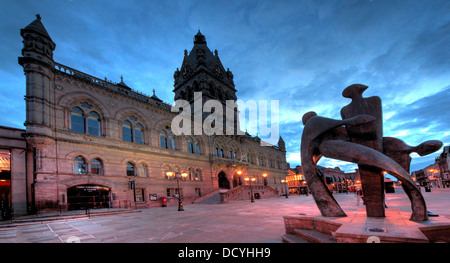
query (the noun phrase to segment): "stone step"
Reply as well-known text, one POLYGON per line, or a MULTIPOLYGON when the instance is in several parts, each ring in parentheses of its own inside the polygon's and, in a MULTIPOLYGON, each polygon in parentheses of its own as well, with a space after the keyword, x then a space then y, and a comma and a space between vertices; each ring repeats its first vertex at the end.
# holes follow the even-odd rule
POLYGON ((291 234, 284 234, 281 236, 283 244, 284 243, 312 243, 307 240, 295 235, 291 234))
POLYGON ((12 221, 4 221, 0 223, 0 228, 11 228, 11 227, 27 225, 38 224, 52 222, 59 222, 72 220, 85 219, 89 219, 89 217, 104 216, 121 214, 142 212, 139 210, 114 210, 110 211, 91 211, 89 215, 84 212, 67 214, 55 215, 42 215, 37 217, 33 217, 27 216, 21 218, 17 218, 12 221))
POLYGON ((306 240, 312 243, 337 243, 337 239, 334 237, 315 230, 295 229, 294 231, 297 236, 306 240))

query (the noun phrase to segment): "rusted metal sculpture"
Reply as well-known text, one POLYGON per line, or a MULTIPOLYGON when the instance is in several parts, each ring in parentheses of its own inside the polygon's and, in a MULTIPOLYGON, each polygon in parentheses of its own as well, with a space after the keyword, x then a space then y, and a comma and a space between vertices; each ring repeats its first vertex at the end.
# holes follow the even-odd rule
POLYGON ((383 138, 381 98, 377 97, 363 98, 362 94, 368 87, 364 85, 356 84, 347 87, 343 92, 343 96, 352 99, 351 103, 341 110, 342 121, 318 116, 315 112, 309 112, 304 115, 302 120, 305 127, 302 135, 301 148, 301 160, 303 172, 314 199, 322 215, 326 217, 341 217, 346 215, 334 198, 319 175, 317 169, 316 164, 322 156, 358 164, 363 188, 367 217, 385 217, 384 189, 384 171, 395 177, 401 182, 404 189, 411 202, 412 214, 410 219, 414 221, 424 221, 428 219, 425 201, 419 189, 409 174, 409 168, 411 160, 410 154, 415 151, 421 156, 437 151, 443 144, 439 141, 427 141, 415 147, 409 146, 399 139, 388 137, 383 138))

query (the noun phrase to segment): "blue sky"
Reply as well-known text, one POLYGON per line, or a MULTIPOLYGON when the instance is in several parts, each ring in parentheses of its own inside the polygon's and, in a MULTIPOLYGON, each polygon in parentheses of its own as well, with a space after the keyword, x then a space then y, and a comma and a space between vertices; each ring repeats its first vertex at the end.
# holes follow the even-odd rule
MULTIPOLYGON (((300 141, 303 128, 301 118, 305 112, 313 110, 325 117, 340 118, 340 109, 350 102, 340 94, 350 84, 358 83, 368 85, 365 96, 379 96, 383 102, 384 136, 397 137, 412 146, 433 138, 450 145, 450 1, 397 0, 235 1, 145 1, 141 0, 113 1, 61 0, 57 1, 3 0, 0 4, 0 78, 3 84, 0 90, 0 125, 22 128, 25 120, 25 79, 22 68, 16 63, 23 45, 19 30, 32 22, 39 13, 46 28, 56 45, 54 56, 55 61, 97 77, 119 82, 122 74, 126 84, 136 90, 150 95, 154 88, 158 97, 169 103, 173 102, 173 72, 181 66, 184 49, 191 50, 194 36, 199 28, 205 36, 210 50, 217 49, 223 65, 233 71, 238 97, 243 100, 280 100, 280 134, 286 142, 288 161, 292 167, 300 163, 300 141)), ((412 170, 420 169, 434 162, 440 151, 424 158, 413 155, 412 170)), ((319 164, 326 166, 340 165, 343 170, 350 170, 355 166, 324 158, 319 164)))

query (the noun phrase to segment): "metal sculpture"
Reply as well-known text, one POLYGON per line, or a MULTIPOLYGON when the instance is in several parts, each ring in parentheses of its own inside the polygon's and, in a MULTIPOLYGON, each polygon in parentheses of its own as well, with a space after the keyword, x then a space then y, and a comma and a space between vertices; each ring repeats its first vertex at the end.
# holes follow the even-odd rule
POLYGON ((435 152, 442 146, 442 142, 434 140, 425 142, 415 147, 409 146, 399 139, 388 137, 383 137, 381 99, 377 96, 365 98, 361 94, 369 87, 359 84, 355 84, 347 87, 343 92, 343 96, 352 99, 351 103, 341 110, 342 121, 319 116, 314 112, 305 113, 302 120, 305 127, 302 135, 301 146, 301 160, 303 172, 314 199, 322 215, 326 217, 342 217, 346 215, 334 198, 319 175, 316 165, 322 156, 358 164, 361 178, 367 215, 369 217, 385 217, 384 180, 383 172, 387 172, 402 182, 402 186, 411 202, 412 214, 410 220, 417 221, 426 221, 428 217, 425 201, 419 189, 409 174, 409 168, 411 160, 410 154, 415 151, 421 156, 435 152))

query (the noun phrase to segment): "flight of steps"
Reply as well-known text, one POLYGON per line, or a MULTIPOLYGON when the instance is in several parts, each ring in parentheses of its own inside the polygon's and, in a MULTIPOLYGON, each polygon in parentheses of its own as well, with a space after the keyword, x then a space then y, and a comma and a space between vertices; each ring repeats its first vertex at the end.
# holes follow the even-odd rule
POLYGON ((79 210, 68 213, 64 213, 60 214, 54 213, 45 214, 37 216, 24 216, 20 217, 10 220, 0 221, 0 228, 9 228, 19 226, 38 224, 53 222, 62 222, 66 221, 84 219, 88 219, 92 217, 107 216, 113 215, 133 213, 137 213, 141 212, 140 210, 126 209, 110 209, 112 210, 99 209, 97 210, 93 209, 87 213, 83 210, 79 210))
POLYGON ((294 230, 295 234, 286 234, 282 235, 282 241, 285 243, 337 243, 336 238, 330 235, 314 230, 296 229, 294 230))
POLYGON ((286 234, 282 235, 282 242, 285 243, 337 243, 337 239, 332 235, 342 224, 327 221, 316 217, 302 216, 284 216, 285 225, 286 229, 286 234))

